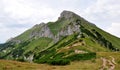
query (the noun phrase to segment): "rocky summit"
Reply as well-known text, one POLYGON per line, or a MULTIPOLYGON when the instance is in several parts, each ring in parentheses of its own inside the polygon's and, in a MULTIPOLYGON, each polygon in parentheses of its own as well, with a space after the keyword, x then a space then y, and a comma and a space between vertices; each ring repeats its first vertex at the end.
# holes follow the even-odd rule
POLYGON ((86 60, 95 59, 96 57, 96 52, 109 52, 120 51, 120 38, 118 38, 110 34, 99 28, 94 24, 89 22, 80 16, 70 11, 63 11, 57 21, 53 22, 43 23, 37 24, 23 33, 18 36, 14 38, 9 39, 6 43, 2 44, 0 44, 0 58, 3 59, 13 60, 24 61, 39 63, 46 63, 54 65, 63 65, 70 64, 70 62, 78 60, 78 61, 81 60, 85 61, 86 60))
MULTIPOLYGON (((69 21, 70 22, 69 25, 65 26, 62 27, 56 34, 52 33, 51 28, 49 26, 51 25, 52 26, 52 24, 49 25, 49 22, 48 24, 42 23, 36 25, 31 29, 37 29, 39 30, 35 30, 31 31, 28 37, 28 39, 34 38, 35 39, 42 37, 46 37, 51 38, 56 42, 59 41, 61 36, 65 36, 73 34, 76 32, 80 33, 80 28, 79 30, 80 27, 79 22, 75 22, 72 20, 71 19, 75 17, 73 16, 78 16, 74 13, 69 11, 63 11, 58 19, 58 21, 60 21, 64 19, 65 20, 69 21)), ((19 43, 23 41, 16 38, 13 39, 9 41, 19 43)), ((63 25, 63 23, 59 23, 60 24, 63 25)), ((53 25, 55 24, 59 24, 57 23, 55 23, 53 25)), ((60 26, 55 26, 58 27, 60 26)))

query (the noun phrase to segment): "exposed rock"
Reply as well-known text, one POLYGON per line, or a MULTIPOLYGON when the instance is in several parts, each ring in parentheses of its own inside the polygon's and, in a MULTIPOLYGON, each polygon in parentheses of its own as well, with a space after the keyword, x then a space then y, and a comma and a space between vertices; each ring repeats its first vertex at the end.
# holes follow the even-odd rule
POLYGON ((23 56, 24 60, 27 60, 27 57, 25 56, 23 56))
POLYGON ((32 27, 34 28, 41 27, 46 24, 43 22, 39 24, 37 24, 34 26, 32 27))
POLYGON ((33 37, 36 38, 44 37, 53 38, 54 37, 48 26, 45 24, 41 24, 42 27, 41 27, 39 31, 33 31, 30 36, 32 39, 33 37))
POLYGON ((25 56, 24 55, 24 60, 29 62, 32 63, 34 58, 34 54, 31 54, 31 55, 27 57, 25 56))
POLYGON ((12 40, 14 38, 10 37, 12 38, 10 38, 5 42, 8 42, 12 40))
MULTIPOLYGON (((53 42, 58 42, 60 40, 61 36, 65 36, 70 35, 76 33, 77 33, 81 34, 80 25, 79 26, 80 22, 80 21, 75 22, 77 21, 70 21, 72 22, 68 24, 70 25, 67 25, 63 28, 55 35, 53 34, 47 24, 43 23, 37 24, 32 28, 32 32, 30 34, 28 38, 30 39, 35 38, 33 39, 37 39, 41 37, 46 37, 51 38, 55 41, 53 42)), ((63 11, 60 16, 59 19, 64 18, 70 20, 72 18, 74 18, 72 17, 76 15, 77 16, 75 13, 69 11, 63 11)), ((21 41, 16 39, 12 39, 11 41, 15 43, 21 43, 21 41)))
POLYGON ((71 22, 68 26, 62 29, 59 34, 61 35, 59 36, 65 36, 70 35, 76 33, 80 33, 81 32, 80 29, 80 25, 76 25, 78 24, 74 22, 71 22))
POLYGON ((53 36, 52 32, 51 32, 49 27, 46 25, 44 25, 41 29, 41 31, 39 33, 39 37, 46 37, 53 38, 53 36))
POLYGON ((66 11, 63 11, 60 15, 59 19, 63 18, 67 19, 71 19, 74 15, 77 15, 75 13, 68 11, 64 10, 66 11))
MULTIPOLYGON (((49 25, 44 24, 40 25, 42 26, 39 31, 34 31, 30 34, 30 38, 34 38, 37 39, 35 38, 45 37, 52 38, 55 42, 59 41, 61 36, 65 36, 70 35, 76 33, 81 33, 80 29, 80 25, 79 25, 75 22, 71 22, 71 23, 62 29, 61 28, 61 32, 60 30, 56 35, 53 35, 53 34, 48 26, 49 25)), ((36 25, 36 27, 37 27, 37 26, 36 25)), ((34 26, 34 28, 35 28, 35 27, 34 26)))
POLYGON ((80 50, 75 50, 76 55, 77 54, 80 54, 87 53, 87 52, 80 50))
POLYGON ((12 38, 9 42, 17 43, 17 44, 21 43, 21 40, 18 40, 13 38, 13 40, 12 38))
POLYGON ((4 50, 2 51, 5 53, 8 51, 4 50))

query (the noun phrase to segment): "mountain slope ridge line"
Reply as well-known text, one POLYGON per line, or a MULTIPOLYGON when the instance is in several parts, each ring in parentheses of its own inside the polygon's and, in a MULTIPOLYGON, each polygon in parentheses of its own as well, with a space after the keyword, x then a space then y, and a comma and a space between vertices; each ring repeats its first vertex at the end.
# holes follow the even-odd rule
POLYGON ((54 22, 51 22, 38 24, 29 29, 20 35, 12 39, 5 43, 0 45, 1 46, 0 49, 0 58, 5 59, 15 60, 32 62, 41 63, 46 63, 56 65, 63 65, 70 64, 71 61, 74 61, 79 60, 77 61, 84 60, 88 60, 96 58, 96 52, 109 52, 120 51, 120 39, 104 31, 99 28, 94 24, 89 22, 80 16, 70 11, 63 11, 58 18, 58 20, 54 22), (68 48, 69 46, 69 50, 64 48, 68 48), (80 51, 82 52, 86 52, 84 53, 80 53, 80 51), (79 50, 79 54, 78 52, 79 50), (28 59, 25 59, 26 58, 28 59))

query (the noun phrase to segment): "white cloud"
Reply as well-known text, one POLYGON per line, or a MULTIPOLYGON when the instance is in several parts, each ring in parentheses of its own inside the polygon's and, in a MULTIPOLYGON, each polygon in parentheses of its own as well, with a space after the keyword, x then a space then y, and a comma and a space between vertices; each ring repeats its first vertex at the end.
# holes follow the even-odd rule
POLYGON ((112 34, 116 36, 120 37, 120 23, 112 23, 108 29, 105 31, 107 31, 112 34))
POLYGON ((17 35, 22 33, 23 32, 29 28, 7 28, 3 25, 1 25, 5 23, 0 23, 0 29, 1 27, 0 32, 0 43, 6 42, 6 39, 7 41, 10 37, 14 37, 17 36, 17 35))
POLYGON ((119 15, 120 17, 120 0, 114 1, 116 0, 98 0, 86 9, 84 10, 83 15, 90 19, 91 20, 95 21, 93 20, 106 19, 111 19, 115 20, 113 19, 117 17, 117 19, 119 15))
MULTIPOLYGON (((33 6, 29 0, 23 1, 25 0, 2 0, 2 3, 4 7, 4 13, 8 14, 8 16, 19 21, 21 19, 26 19, 27 21, 31 21, 31 18, 34 19, 32 21, 38 21, 38 18, 40 23, 40 18, 46 17, 50 16, 49 17, 57 15, 55 13, 55 12, 56 11, 51 8, 45 5, 39 5, 35 6, 33 3, 33 6)), ((48 17, 47 19, 49 19, 48 17)))

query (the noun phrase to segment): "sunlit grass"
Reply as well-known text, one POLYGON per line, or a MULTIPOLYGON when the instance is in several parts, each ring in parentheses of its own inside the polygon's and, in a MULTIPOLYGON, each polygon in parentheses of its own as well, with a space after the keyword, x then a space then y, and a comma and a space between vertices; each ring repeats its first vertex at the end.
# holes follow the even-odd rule
POLYGON ((101 67, 102 63, 102 59, 101 61, 100 57, 104 57, 108 59, 110 59, 109 56, 111 56, 115 58, 115 61, 117 64, 115 68, 115 70, 119 70, 120 68, 120 52, 97 52, 97 58, 95 59, 93 59, 85 61, 77 61, 71 62, 71 64, 70 65, 60 66, 54 66, 46 64, 36 64, 34 63, 20 62, 8 60, 0 60, 0 70, 97 70, 101 67))

